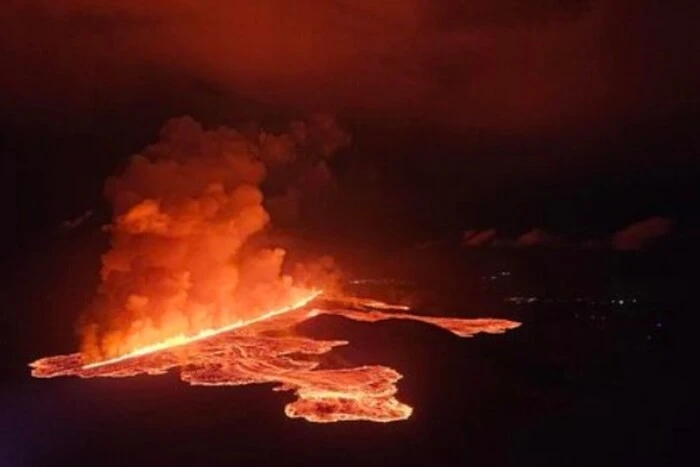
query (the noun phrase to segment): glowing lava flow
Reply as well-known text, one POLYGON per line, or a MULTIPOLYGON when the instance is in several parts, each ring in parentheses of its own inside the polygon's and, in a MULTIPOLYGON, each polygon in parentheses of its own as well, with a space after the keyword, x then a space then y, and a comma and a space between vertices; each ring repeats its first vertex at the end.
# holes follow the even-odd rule
MULTIPOLYGON (((406 308, 369 300, 347 299, 336 301, 336 305, 345 306, 349 303, 368 310, 307 308, 320 293, 315 292, 303 300, 286 308, 272 311, 254 320, 236 323, 226 327, 140 349, 136 352, 110 360, 85 365, 81 354, 63 355, 40 359, 31 364, 33 376, 43 378, 74 375, 84 378, 101 377, 126 377, 140 374, 159 375, 178 367, 182 380, 192 385, 211 386, 229 386, 266 383, 276 383, 275 391, 294 391, 298 399, 285 406, 285 414, 292 418, 303 418, 312 422, 332 422, 356 420, 387 422, 407 419, 412 414, 413 408, 396 399, 397 382, 403 375, 387 366, 374 365, 346 368, 319 368, 320 362, 312 357, 332 351, 334 347, 349 344, 344 340, 323 341, 286 332, 290 327, 322 314, 339 316, 358 321, 369 322, 391 319, 407 319, 420 321, 446 329, 461 337, 470 337, 478 333, 500 333, 518 327, 520 323, 502 319, 466 319, 429 317, 399 312, 395 313, 377 310, 402 310, 406 308)), ((333 308, 333 302, 323 307, 333 308)))
POLYGON ((179 335, 167 339, 161 342, 147 346, 142 347, 121 356, 101 361, 83 365, 83 369, 90 369, 123 361, 165 350, 186 345, 224 333, 260 322, 305 306, 324 292, 320 291, 312 291, 306 297, 291 305, 279 309, 273 310, 253 319, 247 320, 240 320, 220 328, 214 329, 205 329, 192 336, 179 335))

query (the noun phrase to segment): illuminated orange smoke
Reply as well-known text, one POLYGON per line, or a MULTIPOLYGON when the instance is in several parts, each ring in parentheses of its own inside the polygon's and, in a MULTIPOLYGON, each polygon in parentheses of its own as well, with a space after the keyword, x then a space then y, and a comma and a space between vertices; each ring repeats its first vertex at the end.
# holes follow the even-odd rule
POLYGON ((339 369, 319 368, 319 362, 310 357, 327 353, 337 346, 346 345, 347 341, 324 341, 272 331, 284 330, 321 314, 335 315, 355 320, 372 322, 389 319, 405 319, 421 321, 443 328, 461 337, 470 337, 478 333, 501 333, 519 326, 518 322, 500 319, 464 319, 427 317, 388 310, 405 310, 406 307, 388 305, 381 302, 350 299, 338 304, 350 304, 371 310, 320 309, 303 302, 245 326, 231 329, 226 332, 213 332, 206 337, 175 345, 140 355, 135 355, 96 365, 86 365, 81 353, 44 358, 32 363, 32 375, 41 378, 75 375, 83 378, 102 377, 126 377, 140 374, 159 375, 178 367, 181 379, 193 385, 214 386, 230 386, 260 383, 277 383, 275 390, 287 390, 296 392, 297 400, 285 406, 285 414, 292 418, 303 418, 312 422, 331 422, 357 420, 388 422, 407 419, 414 409, 396 399, 396 383, 403 375, 388 366, 372 365, 339 369))
POLYGON ((101 283, 93 301, 80 323, 81 352, 89 363, 119 358, 170 341, 183 343, 195 336, 205 336, 210 329, 225 329, 265 317, 267 313, 304 300, 314 290, 299 285, 298 279, 282 273, 286 252, 279 248, 260 248, 253 240, 260 237, 270 225, 271 217, 295 217, 303 190, 320 190, 330 176, 326 162, 340 148, 349 143, 349 138, 329 116, 317 116, 304 121, 291 122, 286 132, 273 135, 262 130, 244 133, 225 127, 206 129, 190 117, 169 120, 161 130, 159 140, 131 158, 124 172, 107 180, 104 191, 114 208, 112 222, 107 228, 111 235, 111 249, 102 256, 101 283), (295 195, 264 199, 260 186, 269 175, 268 183, 295 195))

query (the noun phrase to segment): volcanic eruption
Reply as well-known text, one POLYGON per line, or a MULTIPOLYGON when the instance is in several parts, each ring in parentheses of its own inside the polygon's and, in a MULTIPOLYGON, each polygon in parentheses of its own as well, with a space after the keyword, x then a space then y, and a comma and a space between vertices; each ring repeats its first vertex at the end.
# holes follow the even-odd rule
POLYGON ((322 341, 295 334, 293 326, 322 314, 369 322, 390 319, 410 319, 438 326, 464 338, 479 333, 501 333, 520 324, 503 319, 466 319, 429 317, 406 313, 410 308, 367 299, 344 296, 337 287, 337 275, 327 258, 320 266, 300 264, 293 274, 283 274, 285 251, 279 248, 260 248, 253 240, 269 227, 271 218, 267 208, 288 219, 297 216, 310 179, 316 191, 328 177, 327 160, 350 140, 331 117, 320 116, 291 124, 286 132, 276 135, 259 130, 252 136, 224 127, 208 130, 189 117, 174 119, 164 125, 158 142, 133 157, 122 175, 108 179, 104 192, 115 208, 111 224, 105 228, 111 235, 111 249, 102 257, 101 284, 79 327, 82 341, 80 353, 43 358, 32 363, 32 376, 44 378, 72 375, 83 377, 123 377, 141 374, 158 375, 178 367, 182 380, 193 385, 236 385, 277 382, 276 390, 294 391, 298 399, 285 407, 285 415, 317 422, 356 420, 387 422, 408 418, 413 410, 395 398, 400 372, 381 365, 325 369, 315 357, 349 342, 340 340, 322 341), (278 180, 280 196, 266 200, 260 187, 267 176, 278 180))

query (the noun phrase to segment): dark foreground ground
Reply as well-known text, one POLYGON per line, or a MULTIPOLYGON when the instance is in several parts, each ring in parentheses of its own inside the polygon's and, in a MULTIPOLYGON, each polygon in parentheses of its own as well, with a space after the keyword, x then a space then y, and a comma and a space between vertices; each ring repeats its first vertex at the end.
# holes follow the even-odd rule
POLYGON ((694 366, 689 345, 693 331, 681 318, 695 312, 687 297, 682 300, 646 300, 632 306, 594 306, 563 300, 520 305, 505 301, 506 290, 476 299, 473 285, 430 292, 430 308, 416 310, 434 314, 507 317, 523 321, 523 326, 504 335, 463 339, 415 322, 357 323, 334 317, 321 317, 302 325, 299 331, 319 337, 349 339, 352 345, 334 352, 327 363, 380 363, 394 367, 406 376, 400 383, 400 399, 415 407, 414 415, 405 422, 378 424, 360 422, 323 425, 285 418, 282 408, 291 395, 273 392, 270 386, 223 388, 190 387, 180 382, 176 375, 119 379, 31 379, 26 363, 41 356, 74 351, 76 344, 71 332, 76 312, 94 289, 94 276, 85 272, 95 267, 96 255, 63 246, 34 251, 31 257, 18 262, 4 284, 7 301, 3 325, 10 333, 3 345, 3 384, 0 391, 0 466, 97 465, 101 466, 258 465, 582 465, 686 465, 683 449, 695 432, 694 403, 687 382, 694 366))

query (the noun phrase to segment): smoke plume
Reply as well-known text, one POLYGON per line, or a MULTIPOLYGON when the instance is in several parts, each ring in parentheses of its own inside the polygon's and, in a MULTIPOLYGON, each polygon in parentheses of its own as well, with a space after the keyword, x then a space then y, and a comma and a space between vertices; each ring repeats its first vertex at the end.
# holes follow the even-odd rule
MULTIPOLYGON (((271 223, 271 217, 265 207, 261 186, 269 175, 278 190, 296 194, 291 207, 273 200, 274 211, 288 218, 298 216, 302 195, 322 189, 332 178, 325 163, 340 148, 348 144, 349 138, 330 117, 321 116, 291 124, 287 132, 277 136, 260 130, 252 138, 226 127, 207 130, 189 117, 170 120, 162 128, 159 141, 133 157, 123 173, 106 181, 105 192, 114 209, 113 221, 106 229, 111 233, 111 250, 102 257, 101 282, 97 296, 82 324, 83 351, 89 360, 116 356, 173 336, 192 334, 203 329, 222 326, 241 319, 249 319, 295 300, 304 290, 290 276, 281 274, 286 251, 276 248, 243 249, 247 242, 271 223)), ((324 268, 305 268, 305 280, 324 268)), ((332 268, 326 260, 322 265, 332 268)))

